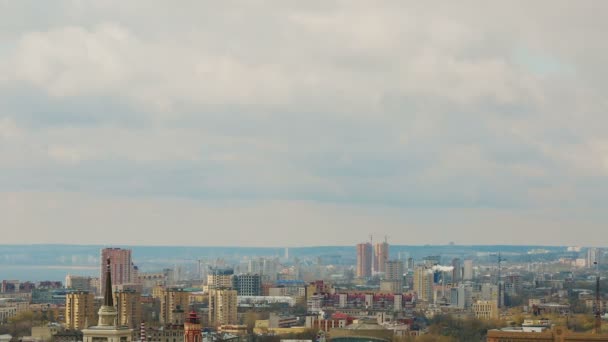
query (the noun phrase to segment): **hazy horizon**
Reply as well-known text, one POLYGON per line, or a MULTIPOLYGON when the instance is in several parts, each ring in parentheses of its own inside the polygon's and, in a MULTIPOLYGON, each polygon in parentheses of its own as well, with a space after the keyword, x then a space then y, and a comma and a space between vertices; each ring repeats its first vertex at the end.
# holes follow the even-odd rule
POLYGON ((60 243, 105 245, 276 246, 354 245, 371 235, 397 245, 455 244, 478 245, 608 246, 608 235, 602 234, 608 223, 608 98, 608 46, 606 42, 608 2, 536 1, 489 2, 478 0, 431 4, 408 1, 198 1, 166 2, 99 0, 0 1, 0 210, 3 244, 60 243))

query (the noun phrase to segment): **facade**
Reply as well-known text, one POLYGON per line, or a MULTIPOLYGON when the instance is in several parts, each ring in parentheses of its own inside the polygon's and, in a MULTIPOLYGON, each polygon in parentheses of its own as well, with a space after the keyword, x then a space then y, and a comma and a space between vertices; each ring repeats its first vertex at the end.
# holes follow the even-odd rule
POLYGON ((361 243, 357 245, 357 263, 356 276, 359 278, 367 278, 371 277, 372 273, 372 245, 369 243, 361 243))
POLYGON ((174 322, 183 323, 176 320, 176 313, 180 310, 187 309, 189 305, 189 292, 184 291, 182 288, 163 288, 161 297, 160 318, 160 323, 163 324, 176 323, 174 322))
POLYGON ((414 271, 414 280, 413 289, 416 294, 418 299, 429 303, 433 303, 433 274, 430 269, 423 266, 417 266, 414 271))
POLYGON ((599 264, 602 258, 602 250, 598 248, 590 247, 592 248, 588 248, 587 252, 586 261, 586 265, 588 268, 592 268, 596 267, 596 263, 599 264))
POLYGON ((386 264, 389 258, 389 245, 386 241, 384 242, 374 244, 374 251, 373 268, 374 272, 384 273, 386 264))
POLYGON ((184 342, 202 342, 202 326, 200 321, 195 311, 191 311, 185 320, 184 325, 184 342))
POLYGON ((487 336, 487 342, 532 342, 536 341, 551 342, 584 342, 582 341, 589 342, 598 341, 608 342, 608 334, 577 333, 570 331, 566 328, 561 326, 557 326, 551 329, 545 329, 539 332, 526 331, 522 329, 489 330, 487 336))
POLYGON ((210 270, 210 271, 207 277, 207 284, 209 288, 232 288, 233 284, 233 280, 234 270, 230 268, 214 268, 210 270))
POLYGON ((473 261, 469 259, 465 260, 464 259, 463 270, 463 280, 468 281, 472 280, 473 278, 473 261))
POLYGON ((131 342, 132 338, 133 330, 116 324, 118 314, 113 302, 111 272, 111 266, 110 261, 108 258, 104 279, 106 280, 103 304, 98 312, 98 325, 82 330, 83 335, 82 342, 131 342))
POLYGON ((392 260, 386 262, 385 267, 385 271, 384 280, 393 282, 394 290, 391 292, 402 292, 403 284, 403 279, 405 270, 404 267, 404 263, 400 260, 392 260))
POLYGON ((457 283, 461 281, 462 277, 462 271, 461 260, 458 258, 454 258, 452 261, 452 268, 453 266, 452 275, 452 281, 453 283, 457 283))
POLYGON ((99 293, 105 293, 106 277, 105 264, 108 259, 110 260, 110 264, 112 279, 112 285, 126 284, 135 282, 136 279, 132 278, 133 265, 131 257, 131 250, 118 248, 106 248, 101 250, 101 264, 100 281, 102 285, 99 293))
POLYGON ((233 277, 233 287, 237 292, 239 296, 262 296, 262 280, 260 274, 240 274, 233 277))
POLYGON ((68 289, 80 291, 91 291, 92 293, 91 284, 91 277, 79 276, 72 275, 68 274, 65 279, 65 285, 66 289, 68 289))
POLYGON ((237 291, 228 289, 211 289, 209 295, 209 322, 213 325, 217 326, 235 324, 237 323, 237 291))
POLYGON ((498 319, 499 317, 498 306, 496 301, 481 300, 476 302, 472 305, 472 309, 474 314, 476 318, 481 319, 498 319))
POLYGON ((94 324, 95 320, 95 299, 93 293, 86 291, 75 291, 67 294, 65 302, 65 318, 66 328, 69 330, 81 330, 88 327, 90 325, 94 324))
POLYGON ((128 327, 132 329, 139 327, 142 320, 142 316, 141 293, 132 289, 126 289, 122 290, 114 291, 114 301, 116 305, 118 313, 118 321, 120 325, 128 327))

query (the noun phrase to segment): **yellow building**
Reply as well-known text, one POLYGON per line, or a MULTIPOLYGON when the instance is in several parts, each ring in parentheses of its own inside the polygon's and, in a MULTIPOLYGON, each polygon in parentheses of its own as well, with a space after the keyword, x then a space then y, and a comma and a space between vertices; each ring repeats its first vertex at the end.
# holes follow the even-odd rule
POLYGON ((427 301, 425 302, 432 303, 433 301, 433 275, 430 269, 420 266, 415 268, 414 273, 414 280, 413 289, 417 296, 418 300, 427 301))
POLYGON ((74 291, 76 292, 71 292, 66 295, 65 317, 66 329, 81 330, 91 325, 95 324, 96 321, 94 297, 93 293, 89 293, 88 291, 74 291))
POLYGON ((472 309, 474 313, 476 318, 481 319, 499 319, 499 313, 498 308, 497 301, 482 301, 484 300, 475 302, 472 306, 472 309))
POLYGON ((221 289, 210 289, 209 298, 209 323, 216 326, 225 325, 237 324, 237 290, 221 289))
POLYGON ((132 329, 138 329, 142 320, 142 311, 141 296, 139 292, 131 289, 126 289, 114 292, 114 301, 117 308, 119 325, 128 327, 132 329))
POLYGON ((590 342, 597 341, 608 342, 608 334, 578 333, 570 331, 564 327, 559 326, 539 332, 534 332, 510 329, 506 330, 488 330, 487 342, 531 342, 535 341, 550 342, 590 342))
POLYGON ((190 304, 189 301, 190 293, 185 291, 181 288, 164 288, 161 298, 160 313, 160 323, 162 324, 175 323, 176 319, 176 312, 181 311, 176 309, 187 310, 190 304))

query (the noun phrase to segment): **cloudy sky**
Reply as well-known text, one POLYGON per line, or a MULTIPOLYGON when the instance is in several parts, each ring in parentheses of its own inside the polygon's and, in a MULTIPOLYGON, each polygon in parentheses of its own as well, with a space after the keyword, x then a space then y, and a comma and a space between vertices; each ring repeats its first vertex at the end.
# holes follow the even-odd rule
POLYGON ((359 1, 355 0, 255 1, 0 0, 0 243, 58 243, 281 246, 353 244, 373 234, 399 244, 509 244, 608 245, 608 70, 607 1, 359 1))

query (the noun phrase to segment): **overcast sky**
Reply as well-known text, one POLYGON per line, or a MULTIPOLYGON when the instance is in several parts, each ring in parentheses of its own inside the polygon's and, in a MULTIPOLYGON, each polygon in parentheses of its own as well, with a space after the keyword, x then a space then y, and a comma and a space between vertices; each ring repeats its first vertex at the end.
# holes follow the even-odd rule
POLYGON ((354 244, 372 234, 396 244, 511 244, 608 245, 608 42, 608 1, 330 1, 248 1, 0 0, 0 243, 61 243, 282 246, 354 244))

